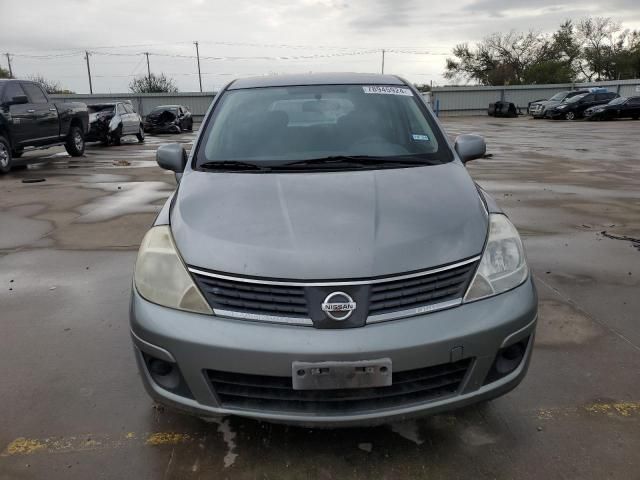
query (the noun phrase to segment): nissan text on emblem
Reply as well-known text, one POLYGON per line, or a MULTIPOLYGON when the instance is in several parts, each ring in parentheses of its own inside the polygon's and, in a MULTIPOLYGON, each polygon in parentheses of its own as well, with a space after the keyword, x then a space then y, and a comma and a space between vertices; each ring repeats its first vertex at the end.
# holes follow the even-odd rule
POLYGON ((350 296, 343 292, 333 292, 327 296, 321 306, 321 309, 332 319, 338 321, 343 321, 350 317, 353 312, 356 308, 356 304, 350 296))

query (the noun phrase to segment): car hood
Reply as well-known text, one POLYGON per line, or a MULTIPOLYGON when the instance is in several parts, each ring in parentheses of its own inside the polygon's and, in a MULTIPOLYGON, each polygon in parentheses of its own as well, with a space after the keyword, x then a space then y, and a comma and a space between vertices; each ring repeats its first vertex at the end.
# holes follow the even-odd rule
POLYGON ((453 162, 448 164, 413 168, 355 171, 295 173, 220 173, 189 171, 182 178, 171 214, 171 228, 179 251, 188 265, 234 274, 287 279, 333 279, 366 278, 417 270, 445 264, 478 255, 483 249, 488 227, 488 217, 476 187, 462 164, 453 162))

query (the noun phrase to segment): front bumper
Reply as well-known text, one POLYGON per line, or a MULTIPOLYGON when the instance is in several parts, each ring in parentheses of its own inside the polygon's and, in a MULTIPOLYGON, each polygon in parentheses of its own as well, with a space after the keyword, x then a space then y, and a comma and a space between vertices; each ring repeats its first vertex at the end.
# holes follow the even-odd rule
POLYGON ((460 407, 504 394, 518 385, 526 373, 532 349, 537 315, 537 297, 532 280, 528 279, 523 285, 495 297, 424 315, 348 329, 333 330, 226 319, 174 310, 156 305, 142 299, 134 289, 130 309, 131 331, 139 367, 148 393, 158 401, 204 417, 232 414, 270 421, 308 425, 342 426, 383 423, 460 407), (293 361, 313 362, 369 360, 390 357, 394 373, 451 363, 461 359, 470 359, 470 366, 455 393, 424 402, 411 402, 384 409, 369 408, 361 411, 343 413, 316 411, 293 412, 262 409, 229 408, 222 405, 205 371, 212 370, 242 374, 281 377, 291 377, 293 361), (164 389, 153 380, 143 358, 143 354, 176 363, 191 395, 180 395, 164 389), (528 339, 523 359, 512 372, 490 383, 484 384, 499 349, 528 339))

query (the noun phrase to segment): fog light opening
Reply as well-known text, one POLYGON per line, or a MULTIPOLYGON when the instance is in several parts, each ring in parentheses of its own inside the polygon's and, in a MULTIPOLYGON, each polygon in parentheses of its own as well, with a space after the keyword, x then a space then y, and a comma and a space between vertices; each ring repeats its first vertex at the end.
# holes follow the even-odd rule
POLYGON ((152 380, 160 387, 173 393, 186 397, 193 398, 193 397, 182 376, 177 364, 153 357, 145 352, 142 352, 143 359, 152 380))
POLYGON ((522 360, 524 353, 524 347, 522 343, 517 343, 500 350, 495 361, 495 370, 501 375, 505 375, 515 370, 522 360))
POLYGON ((497 354, 493 364, 484 383, 487 384, 495 381, 515 371, 521 363, 524 357, 529 339, 528 337, 519 342, 500 349, 497 354))
POLYGON ((149 369, 153 376, 159 376, 163 377, 169 375, 173 369, 173 365, 168 362, 154 358, 149 361, 149 369))

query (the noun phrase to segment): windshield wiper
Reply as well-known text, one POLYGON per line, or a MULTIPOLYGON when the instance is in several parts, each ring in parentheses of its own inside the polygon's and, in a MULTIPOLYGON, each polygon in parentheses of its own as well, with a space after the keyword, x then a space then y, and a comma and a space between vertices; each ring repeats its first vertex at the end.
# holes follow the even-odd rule
POLYGON ((208 170, 233 171, 244 171, 267 172, 273 170, 269 167, 259 165, 254 163, 239 161, 209 161, 199 165, 199 167, 208 170))
POLYGON ((366 156, 335 155, 337 156, 331 156, 295 161, 282 164, 277 166, 277 168, 284 168, 304 166, 319 166, 323 167, 342 166, 355 166, 359 167, 382 166, 398 167, 416 165, 427 165, 431 163, 426 160, 405 156, 386 157, 366 156))

